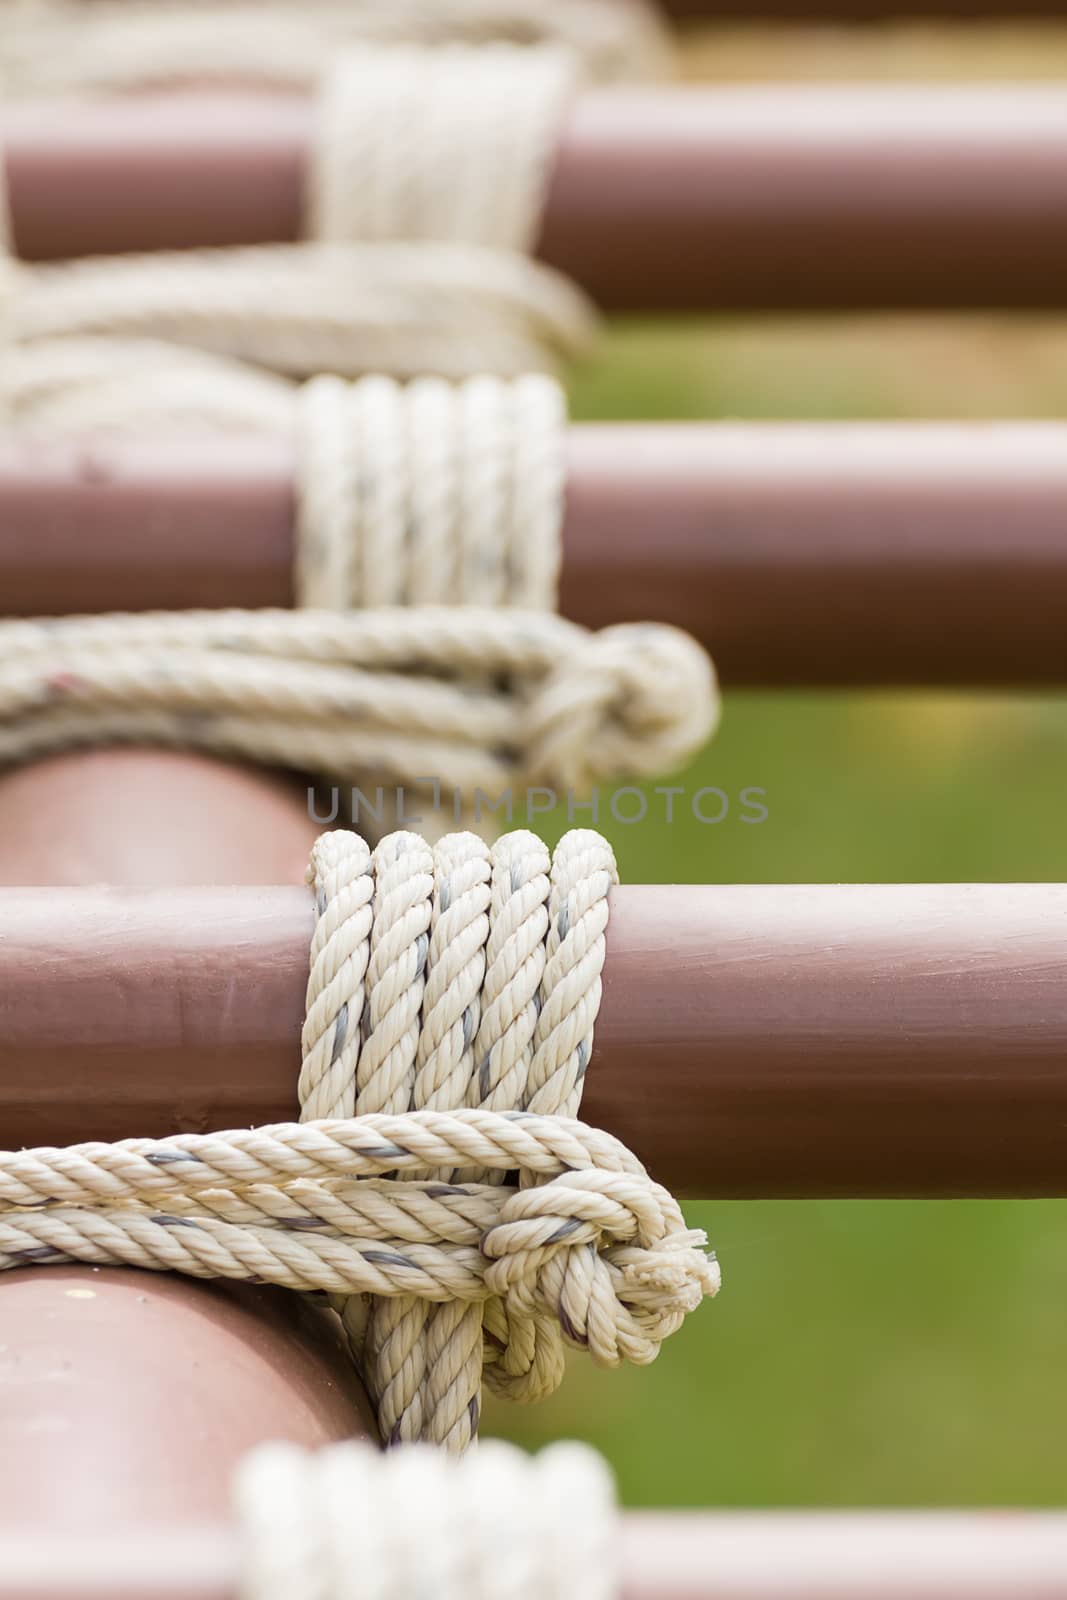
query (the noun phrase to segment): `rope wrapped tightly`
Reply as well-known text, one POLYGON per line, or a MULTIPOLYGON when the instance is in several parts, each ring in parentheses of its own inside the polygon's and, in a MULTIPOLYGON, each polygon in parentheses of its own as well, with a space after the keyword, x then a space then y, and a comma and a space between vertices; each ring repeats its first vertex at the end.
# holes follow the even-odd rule
POLYGON ((598 1007, 614 858, 599 835, 577 830, 563 838, 553 862, 534 835, 514 832, 490 847, 470 834, 450 835, 432 848, 414 834, 391 834, 372 852, 355 834, 325 833, 316 844, 309 873, 317 897, 300 1080, 301 1123, 227 1133, 13 1152, 0 1156, 0 1269, 73 1260, 266 1282, 335 1294, 351 1347, 378 1405, 382 1435, 391 1442, 427 1438, 460 1452, 476 1434, 483 1374, 495 1391, 525 1401, 549 1393, 562 1379, 564 1343, 588 1349, 599 1364, 648 1363, 690 1309, 718 1288, 718 1269, 672 1199, 618 1141, 575 1120, 598 1007))
POLYGON ((233 1493, 242 1546, 239 1600, 348 1600, 370 1593, 378 1600, 403 1600, 432 1595, 438 1600, 607 1600, 619 1594, 619 1552, 614 1486, 607 1465, 593 1449, 574 1443, 555 1443, 532 1457, 501 1441, 489 1441, 461 1460, 415 1446, 383 1457, 367 1444, 346 1443, 311 1453, 290 1445, 264 1445, 251 1452, 238 1469, 233 1493), (419 1527, 413 1535, 411 1519, 417 1509, 419 1527))
POLYGON ((368 377, 350 385, 329 376, 312 380, 301 389, 298 409, 296 597, 298 605, 332 609, 389 605, 469 604, 555 610, 560 563, 564 494, 565 400, 560 386, 546 375, 530 374, 510 382, 484 375, 457 385, 427 377, 403 386, 385 377, 368 377))
POLYGON ((307 241, 301 244, 151 253, 38 265, 6 261, 0 281, 0 315, 8 348, 0 368, 0 403, 14 423, 37 430, 146 427, 165 419, 272 428, 287 407, 287 379, 320 373, 464 376, 541 370, 587 349, 596 323, 588 301, 570 282, 524 255, 539 231, 549 164, 575 75, 565 52, 500 45, 437 51, 364 47, 338 62, 322 79, 314 154, 307 184, 307 241))
POLYGON ((343 783, 400 782, 427 793, 494 794, 518 782, 578 790, 607 777, 651 775, 676 768, 703 744, 717 721, 718 697, 712 666, 698 643, 667 625, 620 625, 593 634, 548 613, 445 607, 352 612, 296 611, 154 613, 0 623, 0 766, 63 750, 120 742, 198 749, 291 768, 343 783))
POLYGON ((330 609, 408 604, 514 605, 529 609, 555 609, 564 505, 566 402, 560 385, 546 374, 530 373, 509 381, 484 374, 458 383, 425 376, 404 384, 377 374, 352 383, 322 375, 296 389, 266 374, 256 376, 181 350, 175 368, 166 367, 171 347, 159 347, 163 367, 139 365, 134 345, 130 365, 114 364, 105 385, 97 382, 95 358, 75 341, 48 347, 60 364, 53 378, 50 360, 27 369, 51 423, 73 431, 92 426, 120 427, 126 419, 141 428, 160 410, 168 427, 182 416, 203 427, 210 416, 222 427, 256 413, 266 429, 296 436, 296 592, 298 605, 330 609))
POLYGON ((291 0, 184 0, 178 5, 151 0, 5 0, 0 6, 0 90, 10 96, 235 81, 301 89, 312 87, 339 52, 360 41, 477 44, 487 40, 510 41, 518 45, 555 44, 571 52, 594 80, 645 78, 669 70, 671 52, 667 29, 649 0, 388 0, 305 0, 298 6, 291 0))

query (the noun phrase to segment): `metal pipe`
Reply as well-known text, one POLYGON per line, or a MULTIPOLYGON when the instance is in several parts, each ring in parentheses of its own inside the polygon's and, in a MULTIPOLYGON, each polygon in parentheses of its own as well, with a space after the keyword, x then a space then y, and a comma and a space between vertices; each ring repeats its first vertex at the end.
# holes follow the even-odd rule
MULTIPOLYGON (((612 897, 603 999, 581 1115, 625 1140, 666 1185, 689 1195, 1021 1195, 1065 1193, 1067 1105, 1067 885, 621 886, 612 897)), ((0 890, 0 1141, 6 1147, 261 1124, 294 1117, 312 910, 305 888, 85 889, 0 890)))
MULTIPOLYGON (((1067 98, 1062 85, 862 85, 617 88, 589 91, 576 102, 564 126, 550 185, 538 254, 582 284, 607 310, 682 310, 838 307, 1061 307, 1067 278, 1067 98)), ((314 129, 312 102, 288 95, 183 93, 82 103, 30 103, 6 107, 1 121, 16 251, 31 260, 142 249, 295 239, 301 228, 303 177, 314 129)))
MULTIPOLYGON (((1067 678, 1067 426, 1057 423, 895 424, 722 424, 681 426, 581 425, 568 431, 561 604, 564 614, 592 628, 644 617, 680 625, 707 644, 727 685, 1062 684, 1067 678)), ((292 604, 295 450, 289 438, 160 438, 0 443, 0 597, 8 615, 292 604)))
MULTIPOLYGON (((978 1600, 1060 1600, 1067 1586, 1067 1518, 1060 1513, 1016 1512, 948 1513, 627 1513, 619 1521, 619 1600, 825 1600, 978 1600)), ((237 1600, 241 1553, 233 1529, 218 1523, 175 1530, 138 1528, 119 1534, 91 1535, 47 1545, 16 1531, 0 1533, 0 1600, 237 1600)))

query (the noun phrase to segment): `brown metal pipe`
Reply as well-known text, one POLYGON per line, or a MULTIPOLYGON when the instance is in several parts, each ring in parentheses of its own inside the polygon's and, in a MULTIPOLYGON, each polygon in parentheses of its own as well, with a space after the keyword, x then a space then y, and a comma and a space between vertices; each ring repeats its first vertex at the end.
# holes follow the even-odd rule
POLYGON ((87 1535, 146 1524, 160 1526, 172 1537, 189 1522, 227 1516, 233 1473, 242 1456, 255 1444, 282 1438, 312 1448, 353 1435, 377 1437, 375 1424, 334 1318, 293 1294, 260 1287, 203 1283, 132 1270, 51 1267, 13 1271, 0 1282, 3 1383, 0 1387, 0 1544, 7 1530, 30 1530, 41 1559, 51 1537, 87 1535))
MULTIPOLYGON (((210 1284, 129 1270, 51 1267, 0 1274, 0 1543, 15 1528, 37 1552, 37 1564, 5 1570, 5 1580, 43 1597, 50 1583, 45 1554, 61 1559, 70 1538, 159 1524, 182 1552, 186 1525, 228 1515, 233 1471, 249 1447, 280 1438, 312 1448, 352 1435, 378 1438, 372 1412, 344 1345, 336 1318, 296 1295, 249 1284, 210 1284)), ((291 784, 182 753, 101 750, 35 764, 0 781, 0 881, 61 885, 105 881, 115 884, 300 880, 314 828, 291 784)), ((75 1106, 73 1093, 53 1124, 43 1111, 38 1122, 43 1142, 57 1135, 75 1106)), ((109 1006, 124 1010, 125 977, 112 968, 109 1006)), ((94 1097, 91 1063, 81 1091, 94 1097)), ((177 1082, 184 1072, 180 1052, 171 1062, 177 1082)), ((112 891, 119 906, 129 888, 112 891)), ((45 891, 62 899, 68 887, 45 891)))
MULTIPOLYGON (((985 684, 1050 685, 1067 681, 1067 426, 1058 423, 980 424, 584 425, 569 431, 561 605, 569 617, 592 628, 639 618, 675 623, 705 642, 728 685, 985 684)), ((47 443, 0 441, 0 602, 9 616, 165 608, 292 605, 294 453, 291 439, 251 437, 47 443)))
MULTIPOLYGON (((1067 1114, 1067 885, 972 885, 621 887, 613 896, 603 1001, 581 1114, 625 1140, 663 1182, 684 1193, 704 1195, 1063 1195, 1067 1114)), ((312 913, 307 890, 294 888, 0 890, 0 1142, 6 1147, 265 1123, 293 1117, 312 913)))
MULTIPOLYGON (((628 1513, 619 1526, 619 1600, 852 1600, 1042 1600, 1061 1600, 1067 1586, 1067 1515, 1018 1511, 949 1513, 659 1513, 628 1513)), ((18 1534, 0 1534, 0 1600, 237 1600, 241 1553, 234 1532, 222 1523, 174 1531, 139 1527, 122 1536, 88 1536, 47 1547, 18 1534)))
MULTIPOLYGON (((1067 278, 1067 97, 1062 86, 864 86, 619 88, 590 91, 577 102, 565 124, 550 185, 539 255, 578 281, 607 309, 874 307, 1061 307, 1067 278)), ((289 96, 180 94, 7 107, 0 122, 17 251, 32 259, 143 249, 293 239, 301 229, 303 177, 314 127, 311 102, 289 96)))

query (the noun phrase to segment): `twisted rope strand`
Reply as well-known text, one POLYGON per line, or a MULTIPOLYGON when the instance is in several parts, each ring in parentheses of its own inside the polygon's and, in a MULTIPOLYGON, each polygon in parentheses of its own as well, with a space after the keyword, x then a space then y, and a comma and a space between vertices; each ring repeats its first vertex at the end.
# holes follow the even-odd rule
POLYGON ((676 768, 704 742, 718 717, 717 691, 711 664, 697 643, 665 625, 626 625, 591 634, 551 614, 445 607, 354 612, 156 613, 0 623, 0 765, 24 761, 47 752, 118 741, 197 748, 310 771, 331 781, 366 782, 368 773, 411 785, 430 774, 470 802, 480 790, 488 802, 517 781, 577 789, 613 774, 642 775, 676 768))
POLYGON ((489 847, 468 833, 449 836, 432 848, 414 834, 393 833, 371 851, 355 834, 327 833, 317 842, 308 873, 315 900, 300 1089, 303 1121, 268 1128, 0 1153, 0 1269, 73 1260, 264 1282, 332 1295, 378 1408, 382 1435, 391 1442, 426 1438, 460 1452, 476 1435, 483 1375, 497 1392, 528 1400, 551 1391, 562 1378, 564 1342, 588 1349, 600 1364, 648 1363, 685 1314, 718 1288, 717 1268, 675 1203, 618 1141, 573 1119, 596 1013, 613 858, 599 836, 577 830, 563 839, 550 870, 540 841, 520 832, 489 847), (470 1100, 539 1101, 548 1114, 464 1104, 470 1100))

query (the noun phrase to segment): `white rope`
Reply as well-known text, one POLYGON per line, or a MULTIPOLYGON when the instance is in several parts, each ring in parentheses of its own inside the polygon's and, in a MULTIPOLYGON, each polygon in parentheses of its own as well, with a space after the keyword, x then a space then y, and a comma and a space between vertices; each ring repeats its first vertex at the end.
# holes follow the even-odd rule
POLYGON ((0 90, 10 97, 178 84, 251 82, 300 89, 311 88, 340 52, 359 42, 445 44, 508 41, 521 45, 554 44, 570 50, 592 79, 644 78, 670 69, 668 31, 649 0, 387 0, 255 0, 184 0, 178 5, 156 0, 6 0, 0 6, 0 90))
POLYGON ((272 373, 299 379, 321 372, 352 376, 376 371, 403 378, 432 373, 451 379, 488 371, 508 375, 540 370, 587 347, 594 323, 585 300, 565 279, 520 256, 466 245, 384 244, 316 244, 100 258, 37 266, 9 262, 1 285, 11 346, 0 369, 0 400, 14 422, 43 432, 64 425, 93 426, 96 393, 107 426, 145 427, 141 397, 149 398, 148 426, 155 425, 174 402, 178 415, 273 429, 286 406, 285 388, 272 373), (120 403, 131 378, 137 380, 126 407, 120 403))
POLYGON ((264 1282, 342 1296, 345 1329, 378 1404, 381 1433, 392 1442, 426 1438, 460 1452, 476 1434, 482 1376, 500 1393, 527 1400, 552 1392, 562 1378, 564 1342, 588 1350, 599 1364, 645 1363, 720 1280, 702 1233, 688 1230, 677 1205, 617 1140, 572 1120, 591 1051, 614 861, 600 836, 576 831, 562 841, 550 870, 541 842, 520 832, 489 849, 471 835, 451 835, 432 850, 414 834, 391 834, 373 852, 354 834, 325 834, 316 845, 309 874, 317 900, 299 1090, 305 1122, 258 1129, 0 1153, 0 1269, 73 1260, 264 1282))
POLYGON ((368 377, 351 386, 329 376, 313 379, 299 391, 296 591, 298 605, 327 609, 428 604, 512 605, 529 609, 555 609, 563 521, 565 399, 557 382, 535 373, 510 382, 486 376, 455 385, 428 377, 404 386, 384 377, 368 377))
POLYGON ((348 53, 326 77, 319 94, 315 157, 308 181, 308 235, 325 240, 423 239, 467 242, 527 253, 534 247, 559 128, 578 81, 571 57, 561 51, 498 45, 480 49, 368 49, 348 53))
POLYGON ((245 1458, 236 1475, 234 1501, 241 1535, 242 1561, 238 1600, 460 1600, 615 1600, 620 1580, 614 1486, 607 1466, 595 1451, 575 1443, 554 1444, 532 1457, 501 1441, 488 1441, 461 1460, 416 1446, 382 1456, 368 1444, 346 1443, 308 1454, 291 1445, 264 1445, 245 1458))
MULTIPOLYGON (((300 1091, 303 1118, 474 1106, 575 1116, 599 1005, 608 891, 617 878, 613 854, 598 834, 577 830, 564 837, 551 864, 541 840, 525 832, 508 835, 492 851, 473 834, 452 834, 432 850, 414 834, 393 834, 370 857, 358 835, 328 834, 316 844, 311 868, 319 919, 313 947, 300 1091), (371 1027, 361 1046, 349 1045, 353 993, 371 1027), (371 881, 376 886, 373 928, 366 927, 371 881)), ((343 1320, 376 1403, 383 1437, 394 1443, 422 1436, 462 1451, 477 1432, 483 1361, 482 1310, 456 1301, 439 1308, 415 1296, 342 1307, 343 1320)), ((503 1371, 525 1398, 555 1389, 562 1374, 562 1342, 527 1318, 521 1343, 505 1322, 503 1371)), ((418 1174, 436 1182, 500 1180, 500 1173, 476 1168, 453 1173, 447 1167, 418 1174)))
POLYGON ((35 265, 8 261, 0 283, 0 304, 9 347, 0 368, 0 406, 11 421, 34 430, 157 426, 161 418, 272 428, 286 402, 277 375, 300 379, 319 373, 464 376, 486 373, 511 375, 548 368, 587 349, 596 322, 587 300, 572 284, 522 253, 538 232, 547 170, 574 74, 562 52, 501 46, 433 51, 366 46, 338 62, 324 81, 307 197, 311 234, 303 244, 153 253, 35 265))
POLYGON ((666 625, 621 625, 593 634, 548 613, 452 607, 351 612, 293 611, 154 613, 0 623, 0 765, 23 762, 54 751, 117 742, 193 748, 294 768, 334 782, 409 784, 424 791, 431 776, 446 796, 457 790, 469 804, 478 790, 493 797, 521 782, 578 791, 609 777, 653 775, 679 767, 706 741, 718 717, 718 698, 712 666, 698 643, 666 625))

